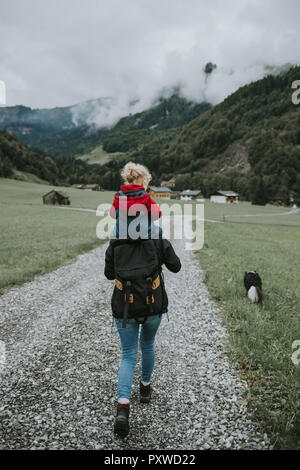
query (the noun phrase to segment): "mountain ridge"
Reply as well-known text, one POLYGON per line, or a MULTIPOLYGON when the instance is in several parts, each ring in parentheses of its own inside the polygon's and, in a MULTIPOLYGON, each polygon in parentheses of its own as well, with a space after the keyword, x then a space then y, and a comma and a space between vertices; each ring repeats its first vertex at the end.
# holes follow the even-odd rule
POLYGON ((128 158, 147 165, 156 180, 168 180, 177 175, 175 188, 187 187, 197 189, 201 188, 206 196, 217 189, 224 188, 239 192, 243 198, 256 201, 256 193, 259 186, 263 187, 264 196, 261 201, 289 204, 291 200, 300 201, 300 106, 295 106, 292 102, 292 83, 300 78, 300 66, 289 69, 285 74, 271 75, 240 88, 220 103, 180 128, 173 137, 161 144, 149 143, 130 153, 128 158))
POLYGON ((75 182, 96 182, 106 189, 116 189, 120 182, 120 169, 124 162, 131 160, 144 164, 149 168, 153 176, 153 184, 159 185, 162 180, 167 181, 175 177, 175 189, 201 189, 207 198, 216 189, 230 189, 238 192, 242 198, 263 204, 269 202, 280 204, 300 203, 300 106, 295 106, 292 102, 292 83, 300 78, 300 67, 298 66, 276 75, 269 75, 262 79, 241 87, 222 102, 212 107, 208 103, 192 104, 176 94, 164 99, 154 108, 122 118, 109 132, 92 131, 89 126, 64 131, 66 139, 60 138, 60 134, 52 134, 61 152, 71 146, 73 150, 73 155, 55 156, 54 160, 59 164, 58 177, 69 185, 75 182), (74 148, 88 159, 93 150, 100 146, 107 155, 115 154, 110 158, 105 158, 102 165, 93 164, 89 165, 79 159, 74 159, 74 148))
MULTIPOLYGON (((184 124, 208 109, 211 105, 207 103, 194 103, 176 94, 172 94, 169 98, 160 98, 156 99, 155 105, 144 111, 128 115, 118 120, 113 127, 100 127, 93 124, 93 112, 96 116, 102 105, 105 109, 104 103, 111 98, 101 98, 97 100, 92 100, 68 107, 35 110, 21 105, 12 107, 0 108, 0 128, 13 134, 31 149, 41 150, 54 156, 79 156, 93 150, 107 136, 104 146, 111 147, 122 146, 122 142, 117 145, 116 141, 122 139, 124 133, 131 132, 130 141, 140 141, 147 133, 155 128, 162 129, 167 129, 184 124), (78 110, 78 118, 75 117, 74 110, 78 110), (170 114, 164 116, 166 112, 170 114)), ((117 148, 116 150, 105 149, 112 152, 125 150, 117 148)), ((125 151, 129 150, 128 144, 125 151)))

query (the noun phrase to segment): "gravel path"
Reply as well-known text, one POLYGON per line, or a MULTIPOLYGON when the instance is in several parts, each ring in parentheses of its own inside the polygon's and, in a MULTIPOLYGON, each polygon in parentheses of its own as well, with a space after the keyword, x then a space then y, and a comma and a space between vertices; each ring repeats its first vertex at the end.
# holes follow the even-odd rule
POLYGON ((268 447, 267 439, 257 433, 247 417, 242 395, 245 386, 226 359, 226 332, 221 324, 216 307, 212 302, 202 281, 198 262, 190 251, 185 251, 183 241, 177 241, 174 245, 184 267, 177 276, 164 269, 169 300, 169 323, 165 315, 157 339, 157 361, 153 381, 153 400, 149 406, 138 402, 138 367, 136 371, 130 418, 131 433, 124 441, 112 434, 117 386, 117 375, 120 358, 119 340, 116 328, 111 328, 110 300, 113 283, 104 279, 103 262, 106 245, 78 257, 77 262, 35 279, 0 296, 0 340, 6 344, 6 364, 0 378, 0 449, 152 449, 256 449, 268 447))

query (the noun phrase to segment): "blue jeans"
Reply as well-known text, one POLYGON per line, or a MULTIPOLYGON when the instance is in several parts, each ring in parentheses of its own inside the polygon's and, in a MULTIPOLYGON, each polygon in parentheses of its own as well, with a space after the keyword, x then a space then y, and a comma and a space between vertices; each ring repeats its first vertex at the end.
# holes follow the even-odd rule
POLYGON ((135 216, 126 216, 121 212, 120 214, 119 210, 116 210, 116 223, 113 230, 110 235, 110 239, 118 238, 131 238, 131 236, 134 238, 138 237, 145 239, 157 239, 162 237, 162 228, 152 222, 149 218, 148 214, 141 217, 137 226, 133 225, 132 231, 137 233, 132 234, 129 229, 130 225, 137 217, 135 216))
MULTIPOLYGON (((155 361, 155 351, 154 346, 155 336, 161 322, 162 315, 154 315, 148 317, 145 323, 141 325, 134 319, 128 319, 127 322, 126 328, 122 328, 122 319, 115 318, 115 322, 119 332, 122 350, 122 359, 119 371, 118 384, 118 398, 125 398, 130 399, 132 385, 134 372, 138 357, 138 345, 139 331, 141 328, 140 343, 142 354, 142 368, 141 381, 150 383, 155 361)), ((142 318, 138 320, 144 320, 142 318)))

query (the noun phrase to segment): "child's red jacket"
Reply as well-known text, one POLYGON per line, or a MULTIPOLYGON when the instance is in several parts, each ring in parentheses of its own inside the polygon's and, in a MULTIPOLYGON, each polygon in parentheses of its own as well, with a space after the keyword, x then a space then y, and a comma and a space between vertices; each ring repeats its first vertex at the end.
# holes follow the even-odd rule
POLYGON ((143 186, 136 184, 130 184, 126 185, 122 185, 119 190, 114 196, 114 200, 112 205, 110 209, 110 216, 116 219, 118 213, 120 209, 120 198, 125 195, 127 198, 126 202, 126 206, 127 214, 130 207, 135 204, 143 204, 146 208, 149 214, 151 214, 151 219, 156 220, 161 217, 162 214, 159 206, 150 196, 145 190, 143 186))

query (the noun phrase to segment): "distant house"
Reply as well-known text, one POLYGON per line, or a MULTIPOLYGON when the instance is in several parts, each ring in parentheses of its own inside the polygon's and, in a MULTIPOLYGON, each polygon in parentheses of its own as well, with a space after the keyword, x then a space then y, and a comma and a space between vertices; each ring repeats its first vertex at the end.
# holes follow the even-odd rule
POLYGON ((61 205, 70 205, 70 201, 69 196, 65 193, 61 191, 53 190, 51 190, 51 191, 47 193, 42 197, 43 201, 44 204, 61 205))
POLYGON ((172 191, 167 187, 161 187, 149 186, 149 190, 148 191, 151 197, 153 197, 169 199, 171 198, 171 193, 172 191))
POLYGON ((213 194, 210 197, 211 202, 220 203, 237 203, 238 201, 238 196, 239 196, 236 192, 232 191, 226 191, 220 190, 218 191, 217 191, 213 194))
POLYGON ((73 184, 72 187, 78 189, 83 189, 85 185, 83 184, 73 184))
POLYGON ((203 194, 201 190, 193 190, 187 189, 189 190, 182 191, 180 194, 180 199, 183 200, 203 200, 204 198, 203 194))

